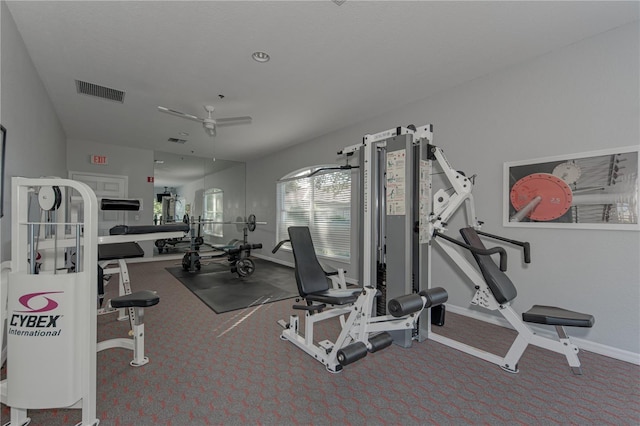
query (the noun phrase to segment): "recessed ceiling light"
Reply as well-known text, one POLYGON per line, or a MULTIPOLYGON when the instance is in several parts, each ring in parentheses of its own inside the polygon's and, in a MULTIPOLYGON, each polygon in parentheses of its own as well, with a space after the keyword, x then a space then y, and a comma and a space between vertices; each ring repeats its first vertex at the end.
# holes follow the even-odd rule
POLYGON ((253 59, 258 62, 266 62, 270 60, 270 56, 267 53, 259 51, 253 53, 252 56, 253 59))
POLYGON ((187 132, 182 131, 177 134, 180 136, 189 136, 189 133, 187 132))
POLYGON ((164 164, 164 160, 154 160, 154 163, 157 164, 164 164))

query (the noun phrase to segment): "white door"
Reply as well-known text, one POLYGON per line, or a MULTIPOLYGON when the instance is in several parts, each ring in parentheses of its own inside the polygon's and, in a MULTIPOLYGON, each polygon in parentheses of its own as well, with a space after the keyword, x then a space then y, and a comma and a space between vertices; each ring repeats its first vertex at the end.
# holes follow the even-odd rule
MULTIPOLYGON (((128 193, 128 177, 115 175, 93 174, 77 172, 69 172, 70 179, 82 182, 88 185, 95 193, 99 202, 101 198, 119 199, 126 198, 128 193)), ((127 224, 127 216, 125 211, 105 211, 99 210, 98 223, 98 236, 109 235, 109 229, 117 225, 127 224)))

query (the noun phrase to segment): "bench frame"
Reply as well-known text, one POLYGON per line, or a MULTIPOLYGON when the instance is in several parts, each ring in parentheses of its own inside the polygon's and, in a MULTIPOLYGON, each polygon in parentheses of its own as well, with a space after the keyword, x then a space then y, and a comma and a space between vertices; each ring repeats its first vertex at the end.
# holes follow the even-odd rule
POLYGON ((558 340, 538 335, 526 324, 510 305, 510 301, 503 304, 498 303, 492 292, 479 271, 461 254, 451 244, 440 238, 432 240, 445 252, 471 281, 475 285, 476 291, 470 303, 492 311, 498 311, 518 334, 504 358, 499 356, 433 332, 428 335, 430 339, 497 365, 506 371, 513 373, 518 373, 518 363, 528 345, 537 346, 564 355, 573 373, 577 375, 582 374, 580 361, 578 357, 579 348, 571 342, 562 325, 555 325, 558 336, 558 340))
MULTIPOLYGON (((138 306, 116 309, 111 306, 111 301, 119 298, 114 298, 108 302, 108 306, 98 310, 98 315, 110 314, 118 311, 118 321, 122 321, 129 320, 131 329, 129 333, 130 338, 115 338, 103 341, 97 343, 97 352, 114 348, 123 348, 133 351, 133 358, 129 365, 135 367, 139 367, 149 363, 149 358, 145 356, 144 343, 144 307, 138 306)), ((99 264, 104 270, 105 275, 119 274, 119 297, 135 294, 131 290, 128 268, 125 259, 114 259, 110 260, 100 261, 99 264), (108 267, 117 261, 118 267, 108 267)))

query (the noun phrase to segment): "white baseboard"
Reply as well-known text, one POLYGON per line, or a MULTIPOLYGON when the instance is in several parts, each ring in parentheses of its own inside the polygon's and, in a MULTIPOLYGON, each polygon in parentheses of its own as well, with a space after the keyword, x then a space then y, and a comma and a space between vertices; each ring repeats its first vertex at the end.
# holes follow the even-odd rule
MULTIPOLYGON (((640 354, 591 341, 574 337, 571 337, 571 341, 575 344, 582 350, 591 352, 637 365, 640 365, 640 354)), ((492 324, 512 329, 513 328, 505 319, 481 312, 476 311, 468 308, 447 304, 446 309, 451 312, 469 317, 492 324)), ((557 338, 556 334, 548 329, 529 324, 528 325, 539 335, 552 338, 557 338)))

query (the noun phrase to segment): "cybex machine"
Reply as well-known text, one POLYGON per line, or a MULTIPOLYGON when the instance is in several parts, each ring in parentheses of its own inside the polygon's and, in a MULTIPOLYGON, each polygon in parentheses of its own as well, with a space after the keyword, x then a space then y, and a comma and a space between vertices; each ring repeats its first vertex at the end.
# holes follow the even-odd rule
MULTIPOLYGON (((362 143, 348 147, 337 154, 350 155, 359 151, 361 188, 360 249, 362 256, 360 276, 363 283, 375 283, 380 295, 375 306, 378 314, 386 314, 386 302, 402 295, 428 290, 429 241, 437 218, 448 217, 466 200, 471 199, 471 182, 465 176, 451 168, 441 149, 433 145, 433 125, 400 127, 365 136, 362 143), (445 191, 437 191, 437 201, 432 204, 432 175, 433 161, 437 161, 457 191, 452 197, 445 191)), ((392 331, 394 343, 407 348, 413 339, 424 340, 427 336, 429 310, 424 310, 415 330, 392 331)), ((441 322, 444 314, 444 306, 436 306, 431 314, 436 323, 441 322)))

